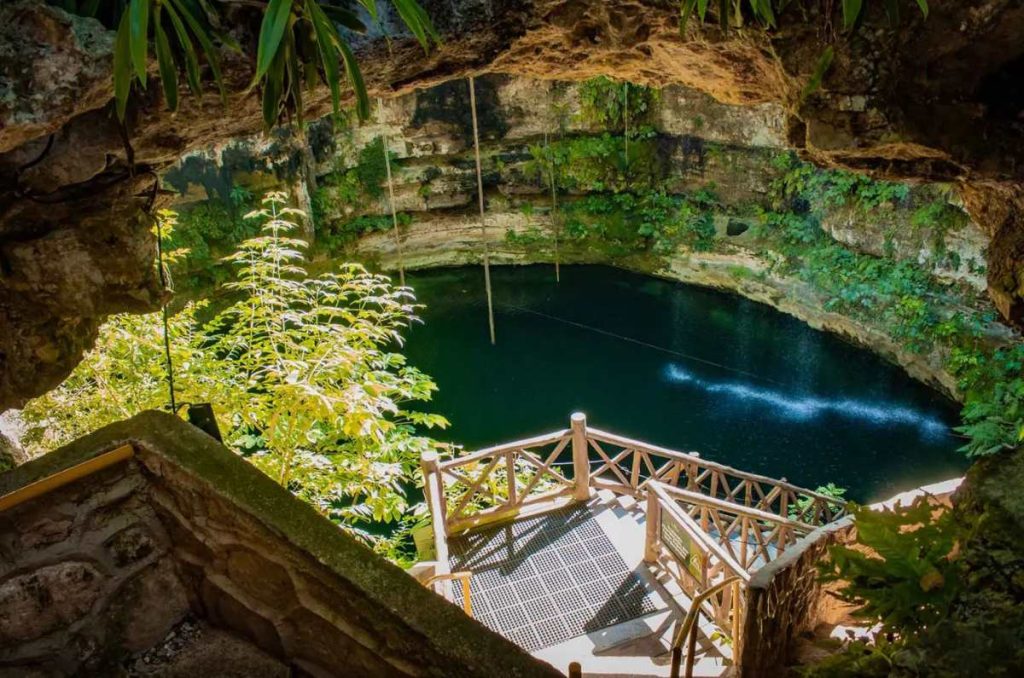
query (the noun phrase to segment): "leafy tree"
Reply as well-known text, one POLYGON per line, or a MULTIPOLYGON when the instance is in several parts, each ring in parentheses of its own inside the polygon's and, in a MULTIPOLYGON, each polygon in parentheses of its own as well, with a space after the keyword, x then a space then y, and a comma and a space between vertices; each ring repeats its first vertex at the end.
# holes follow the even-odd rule
POLYGON ((1011 450, 1024 445, 1024 378, 1017 377, 1007 381, 1000 381, 994 384, 991 397, 969 399, 963 410, 964 424, 955 430, 967 436, 971 439, 962 449, 970 456, 984 456, 1007 450, 1011 450))
MULTIPOLYGON (((387 548, 390 544, 364 530, 366 522, 398 522, 411 511, 404 492, 415 479, 420 453, 435 444, 417 430, 447 426, 443 417, 408 409, 409 402, 429 400, 437 386, 425 375, 409 365, 394 348, 402 345, 404 330, 417 320, 415 300, 407 288, 394 289, 387 277, 371 274, 357 264, 344 264, 338 271, 310 279, 302 266, 304 242, 289 236, 296 227, 289 219, 302 213, 286 206, 286 195, 272 192, 249 217, 264 222, 259 236, 245 241, 229 259, 238 266, 238 279, 229 285, 236 300, 205 324, 195 320, 201 305, 191 304, 171 319, 175 385, 180 401, 215 401, 227 443, 271 477, 344 526, 387 548)), ((30 427, 28 441, 36 450, 69 440, 97 427, 166 402, 161 320, 157 315, 119 316, 103 328, 96 346, 64 384, 25 407, 24 416, 30 427)))
POLYGON ((823 581, 843 583, 838 595, 842 600, 860 606, 856 615, 880 623, 884 632, 906 637, 945 618, 960 587, 960 564, 956 557, 958 534, 951 512, 933 506, 926 497, 919 497, 910 507, 876 510, 856 506, 853 511, 856 521, 858 548, 834 546, 829 549, 830 561, 822 565, 823 581))

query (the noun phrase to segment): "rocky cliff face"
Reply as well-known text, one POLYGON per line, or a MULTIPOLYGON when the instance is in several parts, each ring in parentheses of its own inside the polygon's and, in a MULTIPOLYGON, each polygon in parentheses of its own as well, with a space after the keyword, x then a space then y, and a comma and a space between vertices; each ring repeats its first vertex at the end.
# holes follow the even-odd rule
MULTIPOLYGON (((392 99, 367 124, 348 126, 323 122, 308 129, 305 139, 241 139, 188 155, 164 175, 165 186, 178 192, 177 206, 186 217, 198 203, 228 204, 241 186, 255 193, 274 186, 311 191, 318 230, 313 234, 315 258, 353 257, 388 270, 478 263, 485 240, 495 263, 523 263, 547 261, 610 263, 682 281, 729 290, 775 307, 821 329, 836 332, 889 358, 915 377, 957 399, 960 395, 941 351, 915 352, 887 333, 885 328, 829 308, 827 295, 775 266, 785 255, 757 233, 761 213, 772 210, 784 171, 777 161, 786 157, 785 110, 778 105, 730 106, 683 86, 670 86, 657 93, 633 92, 647 97, 637 120, 593 120, 593 90, 571 83, 505 76, 487 76, 476 79, 487 233, 480 229, 467 83, 452 83, 392 99), (606 233, 598 237, 576 232, 574 206, 587 204, 592 189, 607 180, 623 195, 648 195, 654 188, 669 195, 713 195, 713 229, 707 249, 670 245, 652 253, 606 233), (354 183, 375 161, 381 164, 372 181, 383 182, 383 139, 391 151, 395 208, 401 225, 400 243, 395 237, 389 211, 389 194, 381 183, 371 195, 354 183), (579 180, 575 188, 559 188, 560 218, 552 220, 550 178, 542 158, 546 146, 565 150, 558 170, 579 180), (630 167, 601 175, 620 158, 623 127, 634 125, 630 167)), ((827 210, 820 225, 828 235, 856 251, 924 266, 937 278, 967 290, 966 299, 982 296, 986 290, 985 253, 990 241, 983 228, 968 217, 955 190, 939 184, 909 187, 901 201, 883 201, 869 212, 855 204, 827 210), (943 219, 928 216, 938 209, 943 219)), ((988 328, 995 341, 1009 337, 1006 329, 988 328)))
MULTIPOLYGON (((740 27, 727 32, 693 23, 680 35, 675 5, 654 0, 541 0, 525 3, 492 0, 424 3, 445 37, 444 45, 426 58, 412 40, 365 39, 357 45, 372 92, 389 96, 475 73, 496 72, 575 81, 602 73, 657 86, 685 85, 726 104, 776 107, 780 140, 818 162, 908 179, 956 181, 963 185, 966 204, 990 238, 988 289, 996 306, 1006 319, 1020 323, 1024 309, 1020 189, 1024 135, 1020 125, 1024 8, 1011 0, 991 0, 970 6, 946 1, 933 3, 928 21, 911 15, 896 29, 886 28, 880 6, 868 8, 863 27, 850 35, 835 34, 816 2, 792 6, 776 31, 740 27), (822 33, 835 42, 836 58, 820 93, 801 95, 823 47, 822 33)), ((152 308, 161 297, 151 264, 152 245, 145 213, 163 199, 151 200, 152 174, 187 151, 259 130, 256 98, 236 93, 223 109, 211 91, 198 101, 186 97, 178 114, 166 113, 155 87, 131 104, 128 147, 110 112, 111 34, 93 21, 72 18, 38 0, 20 0, 0 8, 0 209, 0 318, 7 331, 0 338, 0 408, 12 405, 53 385, 73 366, 107 313, 152 308)), ((226 79, 232 92, 243 92, 251 77, 251 62, 246 56, 225 54, 226 79)), ((309 118, 326 112, 328 96, 320 90, 306 96, 309 118)), ((235 30, 245 52, 253 50, 253 26, 240 18, 235 30)))

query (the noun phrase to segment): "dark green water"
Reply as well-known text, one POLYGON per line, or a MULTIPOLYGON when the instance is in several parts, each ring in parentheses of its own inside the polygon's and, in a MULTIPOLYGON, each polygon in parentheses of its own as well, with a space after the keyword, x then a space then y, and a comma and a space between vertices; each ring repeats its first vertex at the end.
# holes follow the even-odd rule
POLYGON ((832 481, 849 489, 848 497, 861 501, 883 498, 899 490, 956 476, 967 465, 949 428, 957 423, 957 406, 879 358, 765 306, 732 295, 596 266, 563 266, 561 283, 556 285, 551 266, 492 269, 498 345, 490 346, 481 268, 443 269, 408 276, 425 308, 407 346, 410 362, 433 376, 441 389, 429 409, 447 416, 453 426, 440 436, 473 449, 566 427, 571 411, 584 411, 591 425, 674 449, 697 451, 709 459, 812 487, 832 481))

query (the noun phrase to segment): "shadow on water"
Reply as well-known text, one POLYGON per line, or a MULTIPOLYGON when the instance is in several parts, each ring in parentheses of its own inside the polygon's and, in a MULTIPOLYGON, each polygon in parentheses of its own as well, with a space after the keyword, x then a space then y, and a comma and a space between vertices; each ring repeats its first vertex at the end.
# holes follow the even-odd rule
POLYGON ((586 411, 590 424, 671 448, 697 451, 712 460, 812 487, 830 482, 849 488, 849 497, 862 501, 875 500, 912 486, 953 477, 967 466, 957 447, 962 443, 949 430, 957 421, 957 406, 868 351, 859 349, 770 308, 733 295, 598 266, 563 266, 561 283, 556 285, 550 266, 499 267, 493 270, 498 345, 489 345, 481 269, 472 267, 414 273, 408 277, 422 303, 424 324, 413 329, 407 347, 411 363, 434 377, 441 389, 429 407, 452 420, 443 437, 472 449, 567 426, 571 411, 586 411))

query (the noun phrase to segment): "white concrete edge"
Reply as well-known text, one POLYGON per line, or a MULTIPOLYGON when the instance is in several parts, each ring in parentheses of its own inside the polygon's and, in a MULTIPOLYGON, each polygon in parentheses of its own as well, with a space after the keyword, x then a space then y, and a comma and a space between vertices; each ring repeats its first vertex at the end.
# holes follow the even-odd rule
POLYGON ((958 489, 964 480, 963 476, 919 487, 896 495, 887 500, 869 505, 867 507, 874 510, 889 509, 894 509, 901 506, 909 506, 919 497, 929 495, 942 499, 950 496, 958 489))

